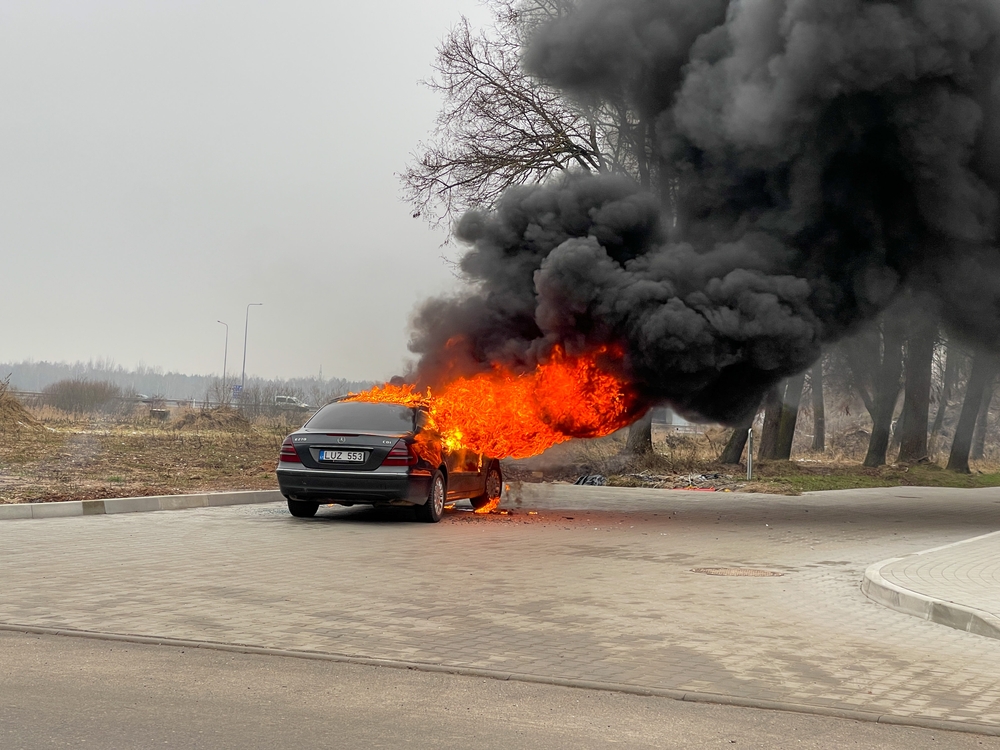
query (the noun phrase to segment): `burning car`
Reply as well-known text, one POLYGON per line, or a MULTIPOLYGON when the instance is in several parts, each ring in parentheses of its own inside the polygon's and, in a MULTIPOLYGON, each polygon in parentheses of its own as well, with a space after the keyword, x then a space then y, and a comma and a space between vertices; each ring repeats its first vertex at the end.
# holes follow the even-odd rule
POLYGON ((379 403, 356 400, 338 400, 323 407, 299 430, 288 436, 281 446, 277 468, 278 484, 293 517, 313 517, 321 503, 415 506, 420 519, 427 522, 439 522, 446 502, 468 498, 477 511, 489 510, 499 505, 502 488, 502 475, 499 461, 442 438, 436 429, 427 407, 423 404, 379 403))

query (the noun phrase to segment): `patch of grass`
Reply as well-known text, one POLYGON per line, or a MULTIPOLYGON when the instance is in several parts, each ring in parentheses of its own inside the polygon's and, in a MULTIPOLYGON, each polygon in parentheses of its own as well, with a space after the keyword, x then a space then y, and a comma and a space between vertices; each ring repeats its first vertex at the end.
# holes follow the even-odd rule
POLYGON ((803 464, 794 461, 759 464, 756 471, 760 491, 801 492, 879 487, 916 486, 965 488, 1000 487, 1000 472, 990 471, 964 474, 948 471, 935 464, 895 465, 872 468, 854 465, 803 464))

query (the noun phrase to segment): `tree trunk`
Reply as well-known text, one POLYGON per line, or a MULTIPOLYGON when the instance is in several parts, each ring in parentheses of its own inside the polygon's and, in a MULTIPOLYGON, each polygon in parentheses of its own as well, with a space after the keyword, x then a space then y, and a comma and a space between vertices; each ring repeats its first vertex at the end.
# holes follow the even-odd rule
POLYGON ((975 355, 960 416, 953 441, 947 469, 962 473, 970 473, 969 458, 974 428, 987 386, 996 373, 996 358, 983 350, 975 355))
POLYGON ((770 388, 765 398, 765 413, 758 454, 758 460, 772 460, 777 456, 778 434, 780 425, 784 392, 786 387, 786 380, 770 388))
POLYGON ((825 452, 825 412, 823 370, 822 356, 815 364, 810 372, 812 396, 813 420, 813 433, 812 452, 825 452))
POLYGON ((741 423, 735 426, 720 456, 720 463, 725 464, 740 464, 743 452, 748 439, 748 431, 752 425, 756 416, 756 411, 741 423))
POLYGON ((805 379, 804 372, 789 379, 787 385, 783 401, 778 430, 776 453, 776 459, 789 461, 805 379))
POLYGON ((928 453, 927 445, 930 392, 934 346, 936 338, 936 327, 927 325, 922 327, 911 335, 907 343, 906 353, 904 399, 898 432, 900 446, 897 461, 902 462, 914 462, 927 459, 928 453))
POLYGON ((902 434, 905 429, 904 422, 905 412, 901 409, 899 417, 891 422, 890 436, 889 445, 887 450, 887 454, 898 453, 900 446, 900 439, 902 434))
POLYGON ((971 460, 983 460, 985 453, 985 445, 988 429, 989 410, 995 390, 995 379, 988 383, 985 389, 976 423, 970 455, 971 460))
POLYGON ((630 426, 627 438, 626 449, 628 453, 639 455, 653 453, 651 429, 653 410, 649 409, 642 417, 630 426))
POLYGON ((883 323, 883 348, 882 360, 876 379, 871 414, 873 425, 867 453, 863 463, 867 467, 877 467, 885 464, 891 429, 892 418, 900 388, 900 380, 902 369, 902 351, 903 335, 902 328, 896 321, 886 319, 883 323))
POLYGON ((941 397, 930 432, 929 454, 937 454, 937 437, 941 431, 949 402, 951 398, 958 372, 959 351, 948 342, 946 346, 946 358, 941 397))

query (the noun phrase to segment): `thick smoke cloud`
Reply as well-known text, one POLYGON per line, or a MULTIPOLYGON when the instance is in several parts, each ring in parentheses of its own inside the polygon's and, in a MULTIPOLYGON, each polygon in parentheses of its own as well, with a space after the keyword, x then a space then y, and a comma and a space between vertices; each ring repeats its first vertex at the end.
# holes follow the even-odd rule
POLYGON ((684 411, 733 422, 756 407, 769 385, 812 364, 824 343, 836 340, 879 314, 907 288, 929 295, 947 324, 970 340, 1000 349, 1000 254, 996 246, 1000 157, 1000 4, 992 0, 731 0, 583 0, 576 11, 540 29, 526 53, 526 67, 582 100, 624 100, 652 126, 660 189, 649 193, 623 177, 580 175, 507 192, 494 213, 471 212, 460 221, 457 235, 471 246, 460 267, 474 285, 466 297, 431 301, 418 312, 411 348, 421 356, 418 374, 429 383, 499 362, 528 367, 557 343, 574 352, 613 342, 625 350, 624 369, 645 403, 668 400, 684 411))

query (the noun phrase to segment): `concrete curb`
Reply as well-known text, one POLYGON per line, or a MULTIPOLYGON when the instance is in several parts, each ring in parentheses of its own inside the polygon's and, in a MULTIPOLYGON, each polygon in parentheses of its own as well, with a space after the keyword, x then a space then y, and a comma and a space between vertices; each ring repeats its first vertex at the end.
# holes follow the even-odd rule
POLYGON ((766 700, 720 694, 658 688, 622 683, 569 679, 460 666, 358 656, 328 652, 281 649, 239 644, 146 636, 0 623, 0 631, 31 634, 75 637, 150 645, 207 649, 230 652, 306 659, 359 665, 440 673, 622 693, 641 696, 660 697, 675 700, 816 715, 859 721, 995 736, 1000 736, 1000 726, 973 722, 938 719, 766 700))
POLYGON ((265 491, 242 491, 122 498, 42 503, 0 504, 0 520, 52 518, 153 511, 223 506, 242 504, 256 504, 282 501, 283 497, 278 490, 265 491))
POLYGON ((937 598, 909 589, 887 580, 882 576, 881 571, 884 567, 898 561, 931 553, 990 537, 1000 537, 1000 532, 994 532, 951 544, 942 546, 901 557, 887 559, 870 565, 865 571, 861 586, 862 592, 870 599, 897 611, 950 627, 986 637, 1000 639, 1000 618, 988 612, 954 602, 937 598))

